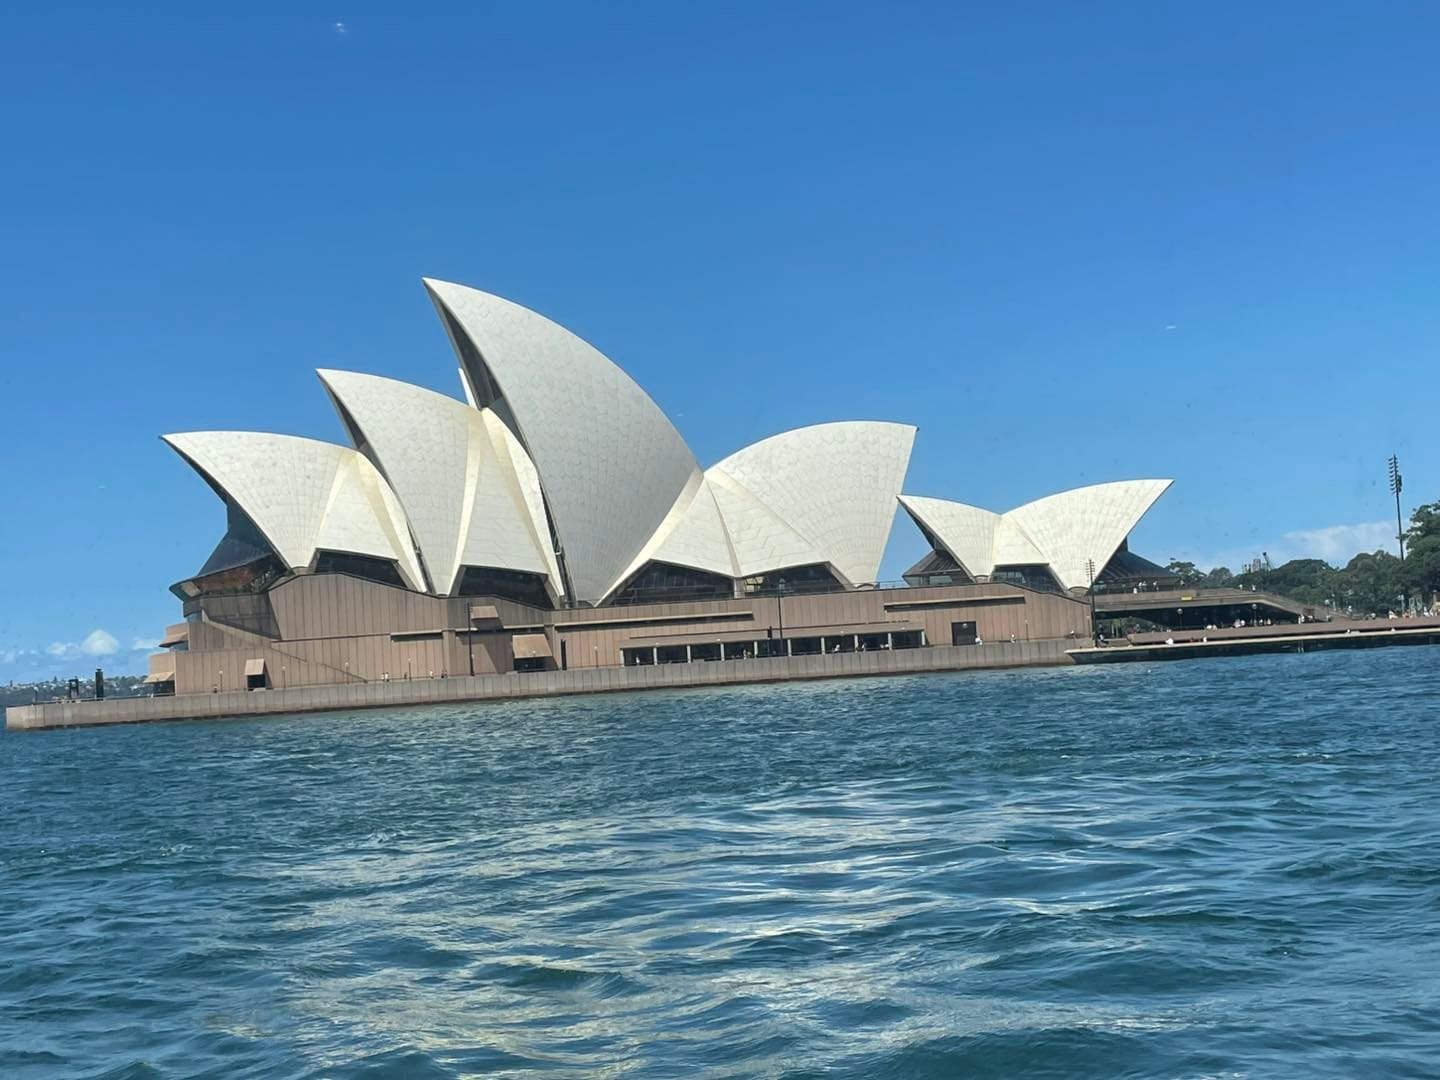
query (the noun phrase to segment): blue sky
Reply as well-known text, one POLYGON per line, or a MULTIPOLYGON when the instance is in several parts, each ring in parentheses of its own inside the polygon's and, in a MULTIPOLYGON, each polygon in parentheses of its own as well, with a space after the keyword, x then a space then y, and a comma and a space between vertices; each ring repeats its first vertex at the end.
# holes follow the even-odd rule
MULTIPOLYGON (((5 404, 1 477, 0 682, 50 671, 132 668, 179 608, 165 587, 198 567, 224 529, 221 504, 156 437, 174 429, 251 428, 343 439, 312 369, 328 365, 386 374, 458 394, 449 348, 418 279, 430 274, 498 292, 559 319, 620 362, 666 408, 706 464, 755 439, 799 424, 859 416, 908 420, 921 428, 906 489, 1002 509, 1074 484, 1144 475, 1178 480, 1133 538, 1143 554, 1234 564, 1253 554, 1346 556, 1393 533, 1383 460, 1401 454, 1409 504, 1440 498, 1440 450, 1436 443, 1440 188, 1440 9, 1425 4, 504 4, 427 5, 424 17, 294 6, 225 17, 187 6, 143 14, 60 5, 8 13, 0 47, 4 165, 0 178, 0 394, 5 404)), ((924 550, 917 532, 898 520, 885 565, 893 577, 924 550)))

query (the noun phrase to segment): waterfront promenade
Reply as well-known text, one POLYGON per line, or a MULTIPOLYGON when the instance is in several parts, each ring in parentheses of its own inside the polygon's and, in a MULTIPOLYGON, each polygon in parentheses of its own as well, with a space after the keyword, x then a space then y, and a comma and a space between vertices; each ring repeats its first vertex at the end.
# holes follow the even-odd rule
POLYGON ((934 647, 677 664, 597 668, 309 686, 296 688, 37 704, 7 708, 6 725, 8 731, 339 710, 673 688, 950 671, 1069 664, 1065 651, 1076 643, 1069 638, 934 647))
POLYGON ((11 731, 373 708, 675 688, 1056 665, 1136 662, 1440 643, 1440 618, 1406 618, 1391 620, 1351 620, 1141 633, 1098 647, 1076 647, 1075 638, 983 643, 971 646, 930 645, 922 648, 717 661, 399 680, 166 696, 40 703, 7 708, 6 728, 11 731))
POLYGON ((1440 617, 1407 617, 1394 619, 1343 619, 1327 622, 1161 631, 1137 634, 1097 647, 1072 648, 1066 654, 1076 663, 1115 663, 1204 658, 1280 652, 1305 652, 1332 649, 1352 649, 1440 643, 1440 617))

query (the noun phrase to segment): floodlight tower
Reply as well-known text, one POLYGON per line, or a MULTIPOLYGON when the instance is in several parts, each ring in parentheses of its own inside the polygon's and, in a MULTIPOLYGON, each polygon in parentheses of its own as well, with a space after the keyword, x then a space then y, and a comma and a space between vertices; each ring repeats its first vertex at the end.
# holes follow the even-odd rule
MULTIPOLYGON (((1388 473, 1389 489, 1395 498, 1397 527, 1397 542, 1402 569, 1405 558, 1404 533, 1400 498, 1403 486, 1403 479, 1398 466, 1398 457, 1392 453, 1388 461, 1388 473)), ((1402 610, 1408 609, 1408 592, 1402 584, 1402 610)))
POLYGON ((1397 456, 1392 454, 1388 461, 1389 490, 1395 496, 1397 524, 1397 538, 1401 562, 1405 559, 1404 538, 1400 497, 1403 486, 1403 478, 1399 470, 1397 456))

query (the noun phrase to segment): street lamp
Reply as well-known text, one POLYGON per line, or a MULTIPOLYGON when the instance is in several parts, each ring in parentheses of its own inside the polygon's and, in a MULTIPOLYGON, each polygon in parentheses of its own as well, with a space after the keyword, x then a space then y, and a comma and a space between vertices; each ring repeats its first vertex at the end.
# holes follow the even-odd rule
POLYGON ((1086 564, 1087 575, 1089 580, 1090 624, 1092 644, 1098 642, 1098 634, 1096 624, 1095 601, 1095 564, 1093 559, 1087 559, 1086 564))
MULTIPOLYGON (((779 643, 783 646, 785 642, 783 619, 783 597, 786 587, 786 581, 782 578, 778 580, 776 589, 777 609, 777 617, 779 632, 779 643)), ((788 647, 784 652, 788 656, 788 647)))

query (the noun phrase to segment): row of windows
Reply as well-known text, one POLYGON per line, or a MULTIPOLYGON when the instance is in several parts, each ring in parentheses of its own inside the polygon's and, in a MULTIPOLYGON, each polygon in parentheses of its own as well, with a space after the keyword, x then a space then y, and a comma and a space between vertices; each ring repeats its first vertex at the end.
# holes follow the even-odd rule
POLYGON ((919 648, 927 644, 923 630, 868 634, 842 634, 733 642, 715 642, 622 648, 622 661, 627 666, 639 666, 706 661, 740 661, 769 657, 832 654, 919 648))
POLYGON ((647 603, 671 603, 695 600, 728 599, 734 596, 733 583, 727 577, 653 560, 642 567, 612 599, 611 604, 620 606, 647 603))

